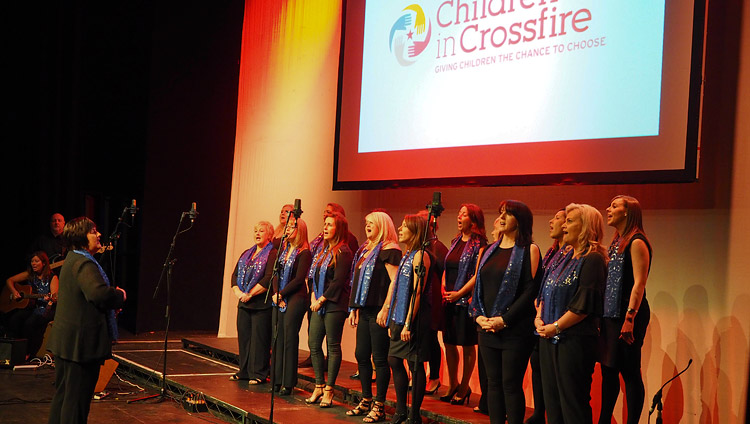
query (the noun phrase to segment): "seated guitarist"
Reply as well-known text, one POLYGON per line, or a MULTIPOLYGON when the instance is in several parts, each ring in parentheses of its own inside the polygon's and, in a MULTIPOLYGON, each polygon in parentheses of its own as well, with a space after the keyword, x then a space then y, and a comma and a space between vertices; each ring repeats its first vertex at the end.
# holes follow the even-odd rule
POLYGON ((10 312, 8 319, 8 330, 11 337, 28 339, 27 346, 27 359, 36 353, 40 348, 47 324, 54 318, 54 308, 57 297, 58 287, 58 277, 51 272, 50 266, 47 254, 42 251, 37 251, 32 254, 28 270, 8 278, 6 283, 13 300, 20 302, 24 297, 35 298, 27 307, 10 312), (21 293, 17 284, 30 286, 32 294, 21 293))

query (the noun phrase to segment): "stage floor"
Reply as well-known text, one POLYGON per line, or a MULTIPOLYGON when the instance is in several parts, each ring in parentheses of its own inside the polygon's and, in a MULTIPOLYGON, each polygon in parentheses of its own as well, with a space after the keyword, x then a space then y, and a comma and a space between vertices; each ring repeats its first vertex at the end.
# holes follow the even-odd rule
MULTIPOLYGON (((268 422, 271 402, 270 384, 250 385, 245 382, 232 382, 227 379, 236 372, 237 354, 238 350, 236 338, 199 337, 182 338, 182 344, 170 343, 167 352, 166 382, 168 394, 178 400, 191 399, 214 415, 229 422, 268 422)), ((282 424, 298 424, 301 420, 331 423, 361 423, 362 417, 348 417, 344 413, 354 405, 361 395, 359 381, 347 377, 356 371, 356 364, 344 361, 336 384, 334 407, 325 409, 303 403, 313 387, 313 368, 300 368, 299 383, 292 396, 274 397, 274 422, 282 424)), ((115 348, 115 358, 120 364, 118 371, 155 389, 161 386, 161 378, 163 366, 163 342, 136 341, 118 344, 115 348)), ((456 406, 440 401, 435 395, 425 397, 422 408, 423 422, 435 422, 455 424, 464 423, 489 423, 489 416, 474 413, 472 409, 478 401, 478 395, 472 395, 469 406, 456 406)), ((395 405, 395 394, 392 383, 387 395, 387 408, 390 417, 395 405)), ((300 351, 301 361, 308 356, 307 351, 300 351)))

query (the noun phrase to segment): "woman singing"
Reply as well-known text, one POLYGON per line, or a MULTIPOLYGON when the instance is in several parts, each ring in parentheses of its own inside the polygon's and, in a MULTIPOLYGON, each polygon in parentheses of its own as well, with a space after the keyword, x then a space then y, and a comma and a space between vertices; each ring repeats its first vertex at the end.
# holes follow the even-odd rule
POLYGON ((468 308, 469 299, 473 289, 474 275, 480 249, 487 244, 483 211, 479 206, 472 204, 462 204, 458 216, 458 235, 452 242, 445 260, 444 286, 445 316, 445 329, 443 333, 443 341, 445 346, 448 375, 448 391, 439 399, 454 404, 462 404, 467 401, 471 393, 469 382, 475 366, 477 337, 476 325, 469 315, 468 308), (463 369, 460 384, 457 380, 459 357, 457 346, 462 346, 463 358, 463 369))
POLYGON ((111 358, 112 345, 118 338, 115 310, 120 309, 126 300, 124 289, 111 287, 107 275, 92 255, 98 252, 101 246, 99 233, 94 222, 84 216, 65 223, 63 235, 68 252, 60 273, 58 301, 55 319, 48 342, 48 349, 55 354, 55 385, 56 391, 51 403, 49 423, 71 422, 86 423, 100 368, 105 359, 111 358))
POLYGON ((332 407, 334 386, 342 360, 341 341, 343 326, 347 316, 349 295, 349 281, 353 254, 347 245, 348 235, 348 222, 342 214, 334 212, 324 219, 323 242, 314 258, 308 276, 311 300, 311 312, 308 342, 315 375, 316 386, 311 396, 304 401, 309 404, 319 402, 320 408, 332 407), (328 358, 328 375, 326 380, 324 373, 324 357, 322 346, 324 337, 326 339, 328 358))
POLYGON ((245 380, 252 385, 265 383, 270 371, 271 317, 272 312, 270 303, 266 303, 264 294, 268 290, 276 257, 276 250, 271 242, 273 238, 274 229, 271 223, 266 221, 260 221, 254 228, 254 239, 256 244, 241 255, 233 272, 231 282, 234 294, 239 299, 238 306, 237 325, 240 363, 238 372, 229 378, 233 381, 245 380))
POLYGON ((403 361, 408 360, 415 392, 412 402, 412 415, 420 422, 420 409, 424 396, 426 377, 423 363, 429 358, 429 345, 426 341, 430 327, 429 287, 425 281, 419 281, 416 270, 421 264, 424 268, 424 275, 428 275, 430 264, 429 255, 422 257, 419 249, 427 228, 427 221, 419 215, 406 215, 398 231, 399 242, 405 244, 406 250, 400 262, 395 280, 391 285, 386 301, 390 308, 387 320, 389 327, 390 343, 388 362, 393 373, 394 385, 397 400, 396 412, 390 423, 401 423, 407 419, 407 405, 408 377, 403 361), (419 290, 415 289, 419 283, 419 290))
POLYGON ((373 212, 365 217, 365 231, 367 239, 354 256, 349 321, 352 326, 357 328, 355 356, 357 360, 363 397, 356 407, 346 413, 351 416, 369 414, 362 420, 369 423, 378 422, 385 418, 384 402, 390 379, 390 370, 388 364, 389 339, 387 329, 377 324, 377 315, 388 316, 388 307, 385 302, 390 284, 395 278, 402 255, 397 239, 395 227, 390 217, 385 212, 373 212), (377 390, 373 403, 372 386, 372 368, 371 357, 375 365, 377 390))
POLYGON ((20 273, 9 278, 6 283, 14 300, 21 300, 23 296, 15 285, 25 283, 31 286, 33 295, 44 296, 35 300, 30 307, 11 312, 8 321, 10 334, 14 337, 27 339, 26 360, 36 354, 40 348, 47 325, 54 317, 55 305, 57 298, 59 281, 57 276, 52 273, 46 252, 37 251, 32 254, 27 271, 20 273))
POLYGON ((480 258, 470 309, 472 316, 481 330, 479 334, 479 347, 487 375, 488 395, 487 401, 491 423, 505 423, 522 424, 525 412, 525 399, 523 389, 523 380, 529 358, 536 340, 534 333, 534 299, 538 292, 539 284, 536 278, 541 260, 540 250, 532 241, 533 214, 524 203, 513 200, 505 200, 499 207, 500 216, 498 226, 500 239, 486 248, 480 258))
POLYGON ((287 238, 281 250, 280 271, 280 280, 273 296, 273 302, 279 307, 277 340, 275 348, 274 367, 275 390, 281 395, 290 395, 297 383, 299 346, 299 333, 303 319, 309 307, 310 299, 307 294, 306 283, 306 277, 312 261, 312 256, 309 249, 307 227, 305 222, 301 219, 295 219, 292 215, 286 230, 287 238))
POLYGON ((608 272, 604 300, 604 313, 601 328, 602 407, 599 423, 610 423, 614 407, 620 391, 619 374, 621 374, 625 384, 628 424, 638 423, 642 412, 645 394, 641 371, 641 350, 650 318, 650 309, 645 294, 645 288, 650 268, 652 253, 650 244, 644 233, 642 221, 642 211, 639 203, 635 198, 628 196, 616 196, 607 209, 607 224, 615 228, 614 238, 609 247, 608 272))
POLYGON ((538 301, 537 314, 535 320, 536 330, 541 338, 539 349, 546 411, 548 422, 552 424, 592 422, 592 412, 590 404, 590 393, 595 360, 598 334, 598 319, 602 310, 603 290, 607 272, 605 251, 600 243, 603 233, 603 220, 601 214, 593 207, 583 204, 571 204, 566 207, 566 220, 563 226, 563 242, 570 246, 557 265, 546 270, 538 301))

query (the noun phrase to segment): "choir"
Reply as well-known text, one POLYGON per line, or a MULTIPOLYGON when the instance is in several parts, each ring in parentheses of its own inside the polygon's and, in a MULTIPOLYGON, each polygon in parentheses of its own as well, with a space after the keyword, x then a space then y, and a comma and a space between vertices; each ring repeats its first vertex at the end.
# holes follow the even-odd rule
POLYGON ((386 420, 384 401, 392 373, 397 401, 391 423, 417 422, 423 397, 438 391, 441 354, 436 334, 441 331, 446 353, 448 387, 439 399, 458 405, 468 403, 471 393, 468 382, 477 361, 483 397, 475 411, 489 414, 491 423, 524 424, 525 404, 523 377, 531 364, 535 412, 525 423, 564 423, 593 422, 590 396, 594 366, 599 361, 602 371, 602 407, 599 423, 609 423, 619 392, 619 376, 624 377, 628 423, 640 420, 644 399, 640 352, 651 313, 644 293, 653 252, 643 229, 641 205, 631 196, 616 196, 607 208, 606 224, 615 229, 615 236, 607 248, 602 240, 605 218, 591 205, 572 203, 557 211, 548 222, 553 245, 543 256, 532 237, 533 215, 527 204, 516 200, 501 201, 491 243, 486 238, 482 208, 470 203, 461 205, 457 219, 457 234, 447 249, 435 236, 437 221, 424 211, 404 217, 397 228, 389 213, 379 208, 366 215, 364 229, 367 238, 359 247, 341 206, 331 202, 325 207, 322 233, 309 243, 306 222, 291 215, 290 205, 283 205, 279 229, 264 220, 255 225, 255 245, 241 255, 232 277, 233 290, 239 301, 237 322, 241 368, 231 380, 246 380, 251 384, 265 384, 271 370, 269 352, 274 351, 275 392, 290 395, 297 381, 299 333, 304 315, 308 316, 308 341, 317 385, 305 402, 327 408, 333 405, 333 389, 341 363, 341 339, 345 323, 356 329, 356 356, 363 397, 346 415, 363 417, 363 422, 371 423, 386 420), (276 345, 271 349, 271 323, 278 321, 276 345), (271 276, 278 251, 277 279, 271 276), (407 395, 410 384, 414 393, 408 406, 407 395), (429 383, 423 362, 430 362, 429 383), (322 340, 326 339, 327 357, 323 354, 322 340), (271 290, 270 301, 264 302, 266 291, 271 290), (270 318, 272 305, 278 319, 270 318), (459 355, 463 366, 459 380, 459 355))

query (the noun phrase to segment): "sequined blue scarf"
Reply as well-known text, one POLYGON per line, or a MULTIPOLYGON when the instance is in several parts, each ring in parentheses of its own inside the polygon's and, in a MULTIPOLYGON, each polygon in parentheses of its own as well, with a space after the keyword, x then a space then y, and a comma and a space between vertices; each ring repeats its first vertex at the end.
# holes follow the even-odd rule
POLYGON ((619 234, 613 241, 608 250, 608 254, 609 258, 607 279, 605 288, 604 307, 604 312, 603 316, 607 318, 621 318, 622 284, 624 256, 624 253, 618 253, 619 244, 621 240, 619 234))
POLYGON ((390 317, 389 322, 392 321, 402 326, 405 323, 408 312, 410 295, 412 291, 414 270, 413 263, 417 250, 403 255, 398 268, 397 277, 392 294, 390 306, 390 317))
MULTIPOLYGON (((299 252, 298 248, 291 247, 293 249, 288 259, 287 257, 291 245, 287 242, 285 245, 281 255, 282 268, 279 283, 279 291, 283 290, 289 282, 291 278, 291 274, 293 269, 295 260, 299 252)), ((288 306, 283 306, 285 307, 279 308, 279 312, 285 312, 288 306)), ((287 299, 282 299, 285 301, 287 299)), ((274 305, 276 304, 274 301, 274 305)))
MULTIPOLYGON (((478 257, 478 253, 481 247, 481 242, 479 237, 472 236, 465 244, 460 256, 457 277, 453 291, 459 291, 474 274, 478 257)), ((446 256, 447 258, 461 240, 461 235, 452 241, 450 248, 446 256)), ((469 294, 457 300, 455 305, 464 306, 468 305, 469 294)))
MULTIPOLYGON (((568 305, 574 296, 578 288, 580 272, 584 257, 574 258, 574 249, 569 249, 563 256, 556 267, 545 270, 544 279, 541 289, 539 298, 543 302, 542 313, 542 320, 547 324, 552 323, 559 319, 568 309, 568 305)), ((553 343, 557 342, 562 334, 554 336, 553 343)))
POLYGON ((273 247, 272 243, 267 243, 254 259, 253 256, 257 249, 257 244, 246 251, 242 254, 238 261, 238 270, 236 284, 243 293, 249 293, 252 288, 258 283, 264 274, 269 254, 273 247))
MULTIPOLYGON (((109 336, 111 341, 115 341, 119 338, 119 333, 118 329, 114 310, 112 308, 106 312, 106 317, 108 329, 109 336)), ((88 251, 82 250, 73 250, 73 252, 83 256, 92 261, 97 267, 99 271, 102 278, 108 287, 111 285, 109 280, 106 274, 101 266, 98 262, 88 251)))
POLYGON ((324 246, 323 241, 323 234, 321 233, 313 239, 309 244, 310 250, 313 257, 314 257, 318 254, 320 249, 324 246))
MULTIPOLYGON (((516 293, 521 273, 525 251, 525 247, 514 245, 512 252, 494 303, 488 316, 483 301, 483 287, 481 281, 481 272, 477 273, 470 309, 470 313, 472 317, 484 316, 493 317, 499 316, 506 311, 515 298, 516 293)), ((480 262, 479 269, 481 270, 487 260, 498 247, 500 243, 500 239, 487 248, 480 262)))
MULTIPOLYGON (((312 280, 312 284, 316 299, 322 297, 325 291, 325 282, 327 270, 333 258, 333 256, 328 246, 326 246, 325 249, 319 250, 308 273, 308 279, 312 280)), ((317 312, 320 316, 325 314, 325 303, 317 312)))
POLYGON ((355 274, 354 269, 362 258, 365 257, 364 261, 360 267, 360 272, 358 276, 357 289, 354 297, 355 305, 361 307, 365 305, 369 291, 372 275, 382 247, 382 242, 378 243, 371 251, 365 250, 366 242, 360 248, 355 256, 352 266, 352 270, 351 274, 353 279, 355 274))

